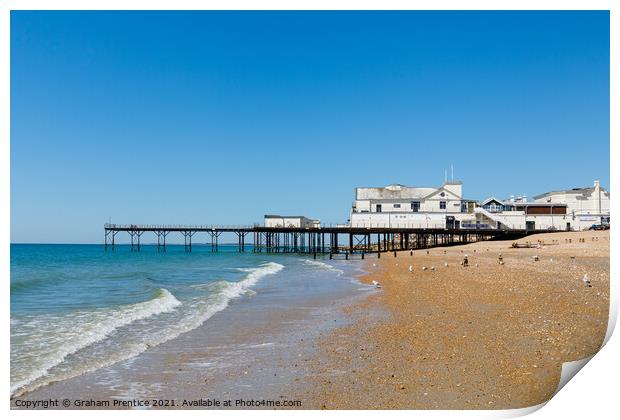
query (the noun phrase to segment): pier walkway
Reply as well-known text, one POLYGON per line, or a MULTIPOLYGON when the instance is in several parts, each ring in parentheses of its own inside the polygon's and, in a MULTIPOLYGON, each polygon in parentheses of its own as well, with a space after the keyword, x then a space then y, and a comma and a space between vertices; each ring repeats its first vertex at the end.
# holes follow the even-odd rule
POLYGON ((353 254, 363 254, 388 252, 428 248, 436 246, 464 244, 477 241, 516 239, 532 233, 542 233, 547 231, 506 230, 490 229, 432 229, 383 227, 350 227, 346 226, 307 228, 285 227, 239 226, 176 225, 127 225, 105 224, 105 251, 109 249, 113 252, 117 243, 116 236, 125 231, 130 237, 130 251, 140 252, 142 234, 149 232, 157 237, 157 252, 166 252, 166 239, 171 232, 183 236, 185 252, 191 252, 196 235, 206 235, 212 252, 217 252, 219 248, 219 237, 226 232, 234 234, 237 238, 238 252, 244 252, 248 249, 255 253, 286 253, 319 254, 344 254, 346 258, 353 254))

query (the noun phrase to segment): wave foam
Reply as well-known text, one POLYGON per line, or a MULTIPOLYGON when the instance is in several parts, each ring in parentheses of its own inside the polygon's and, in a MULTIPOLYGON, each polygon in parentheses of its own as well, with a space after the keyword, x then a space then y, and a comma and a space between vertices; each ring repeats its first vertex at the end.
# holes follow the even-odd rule
POLYGON ((338 276, 344 274, 344 271, 324 262, 316 260, 303 259, 302 262, 307 265, 312 266, 319 267, 326 270, 331 271, 338 273, 338 276))
MULTIPOLYGON (((171 311, 181 304, 167 289, 158 289, 154 298, 148 301, 123 306, 111 311, 96 311, 91 313, 83 312, 74 314, 68 322, 53 318, 44 324, 35 320, 32 324, 40 332, 48 332, 60 342, 56 348, 35 359, 36 366, 26 377, 11 385, 10 391, 12 395, 21 388, 48 374, 52 368, 62 363, 66 357, 88 346, 104 339, 115 330, 130 323, 162 313, 171 311)), ((41 347, 41 343, 30 343, 32 347, 41 347)), ((42 337, 38 333, 35 337, 42 337)))
MULTIPOLYGON (((278 273, 285 267, 272 261, 254 268, 238 270, 248 273, 243 280, 236 282, 220 281, 212 284, 212 293, 205 299, 195 300, 183 304, 189 311, 174 325, 168 325, 140 342, 130 344, 129 346, 110 355, 103 360, 91 360, 88 365, 44 379, 50 370, 64 361, 66 357, 89 345, 102 340, 116 329, 137 320, 147 318, 153 315, 170 311, 182 304, 171 293, 164 289, 159 289, 161 296, 149 301, 133 305, 124 310, 114 311, 98 324, 88 328, 84 337, 60 349, 39 368, 25 379, 11 385, 11 395, 14 397, 48 384, 54 381, 61 381, 103 368, 139 355, 148 349, 173 339, 198 327, 216 313, 226 308, 231 300, 252 291, 248 289, 266 276, 278 273)), ((80 331, 78 338, 83 335, 80 331)))

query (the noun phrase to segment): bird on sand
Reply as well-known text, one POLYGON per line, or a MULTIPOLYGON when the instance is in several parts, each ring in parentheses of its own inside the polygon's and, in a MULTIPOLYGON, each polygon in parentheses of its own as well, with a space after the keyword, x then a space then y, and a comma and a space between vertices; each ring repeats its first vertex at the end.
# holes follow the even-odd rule
POLYGON ((413 270, 413 268, 411 264, 409 267, 409 272, 412 272, 413 270))
POLYGON ((373 280, 372 283, 375 287, 376 288, 381 288, 381 286, 379 282, 375 280, 373 280))
POLYGON ((591 284, 588 274, 587 273, 583 276, 582 280, 586 287, 592 287, 591 284))

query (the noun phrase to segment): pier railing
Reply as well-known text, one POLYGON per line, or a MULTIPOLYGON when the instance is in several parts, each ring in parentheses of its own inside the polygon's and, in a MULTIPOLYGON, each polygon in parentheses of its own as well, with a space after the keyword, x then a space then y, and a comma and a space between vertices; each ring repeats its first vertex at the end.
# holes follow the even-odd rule
POLYGON ((131 224, 113 224, 107 223, 103 225, 105 229, 116 229, 127 230, 131 229, 142 230, 170 229, 187 230, 198 230, 211 229, 215 230, 226 229, 251 229, 258 226, 257 224, 251 225, 202 225, 180 224, 169 224, 171 225, 161 224, 154 225, 148 224, 141 224, 137 225, 131 224))

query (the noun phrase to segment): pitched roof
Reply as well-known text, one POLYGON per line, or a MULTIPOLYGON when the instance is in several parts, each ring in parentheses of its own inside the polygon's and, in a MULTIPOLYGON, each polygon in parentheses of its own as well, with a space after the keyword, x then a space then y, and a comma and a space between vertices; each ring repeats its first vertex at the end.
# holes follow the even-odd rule
POLYGON ((490 197, 484 200, 481 204, 483 206, 491 202, 492 201, 494 201, 500 204, 505 204, 500 200, 499 200, 493 196, 490 197))

